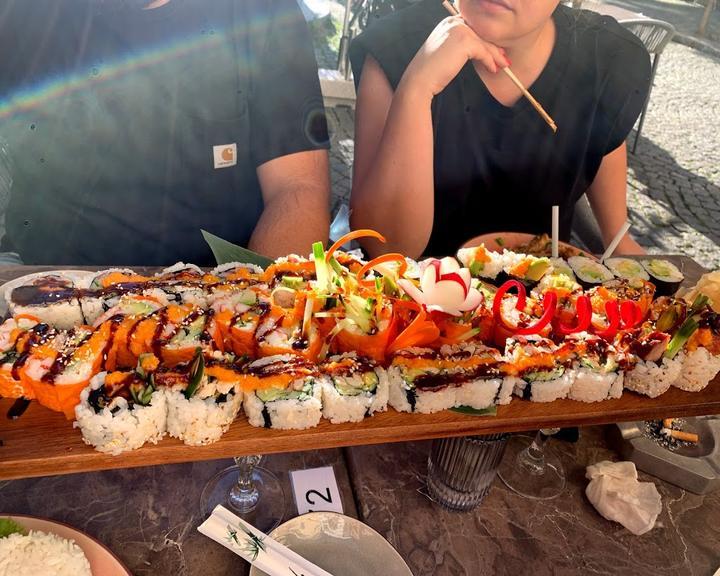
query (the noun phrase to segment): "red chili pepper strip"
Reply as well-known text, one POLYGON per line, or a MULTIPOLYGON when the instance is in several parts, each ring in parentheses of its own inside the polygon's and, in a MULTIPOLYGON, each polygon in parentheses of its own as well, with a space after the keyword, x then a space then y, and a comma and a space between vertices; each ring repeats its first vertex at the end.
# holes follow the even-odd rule
POLYGON ((502 300, 505 294, 507 294, 512 287, 517 288, 518 292, 516 307, 519 310, 524 310, 526 303, 526 291, 523 284, 516 280, 509 280, 498 288, 493 301, 493 314, 496 320, 511 329, 511 326, 507 326, 502 317, 501 310, 502 300))
POLYGON ((380 256, 366 263, 356 274, 359 284, 370 287, 375 285, 375 280, 368 280, 363 278, 365 274, 378 265, 389 262, 397 262, 399 266, 398 265, 397 276, 402 277, 407 269, 407 263, 403 255, 398 253, 389 253, 380 256))
POLYGON ((581 295, 576 300, 575 305, 577 317, 577 323, 573 326, 568 326, 560 321, 555 329, 555 330, 559 335, 566 336, 570 334, 584 331, 590 328, 592 316, 592 306, 590 298, 585 295, 581 295))
POLYGON ((509 280, 500 287, 495 295, 493 302, 493 312, 495 320, 500 324, 515 334, 522 335, 529 335, 539 333, 550 323, 555 314, 557 303, 557 295, 553 292, 547 292, 543 298, 543 314, 539 320, 533 325, 525 327, 520 327, 509 325, 502 316, 502 298, 508 292, 510 288, 517 288, 518 292, 517 301, 515 306, 518 311, 524 310, 526 303, 526 293, 525 288, 519 281, 513 280, 509 280))
POLYGON ((613 339, 619 329, 620 323, 620 315, 619 306, 616 300, 615 300, 605 302, 605 310, 608 323, 607 328, 600 330, 594 330, 595 334, 600 337, 609 340, 613 339))
POLYGON ((643 320, 644 315, 642 309, 636 302, 630 300, 626 300, 620 303, 620 313, 622 329, 628 330, 640 324, 643 320))
POLYGON ((557 306, 557 296, 554 292, 550 291, 545 293, 543 300, 543 314, 539 320, 534 324, 530 326, 522 328, 515 328, 513 333, 520 335, 524 335, 539 334, 551 321, 555 314, 557 306))
POLYGON ((329 262, 334 252, 346 243, 362 237, 373 237, 384 243, 387 241, 380 233, 370 229, 359 229, 350 232, 344 235, 335 242, 326 252, 325 257, 326 262, 329 262))

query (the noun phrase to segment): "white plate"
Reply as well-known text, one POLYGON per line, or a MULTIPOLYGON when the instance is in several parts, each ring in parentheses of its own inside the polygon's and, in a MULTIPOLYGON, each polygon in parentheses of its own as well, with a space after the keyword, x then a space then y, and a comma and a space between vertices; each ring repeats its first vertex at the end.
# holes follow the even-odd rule
POLYGON ((11 280, 0 286, 0 318, 5 316, 8 311, 7 302, 11 291, 17 287, 26 284, 34 279, 49 275, 61 275, 67 277, 73 281, 76 286, 84 288, 89 283, 89 279, 97 273, 86 270, 48 270, 25 275, 11 280))
POLYGON ((132 576, 132 574, 112 552, 101 543, 88 535, 66 524, 31 516, 7 514, 0 513, 0 518, 9 518, 15 521, 27 530, 35 530, 54 534, 63 538, 73 540, 83 551, 89 562, 93 576, 132 576))
MULTIPOLYGON (((289 520, 271 532, 270 536, 307 559, 336 576, 366 576, 380 573, 384 576, 412 576, 412 572, 402 558, 383 536, 358 520, 344 515, 332 512, 312 512, 289 520)), ((268 576, 253 566, 250 571, 250 576, 268 576)))

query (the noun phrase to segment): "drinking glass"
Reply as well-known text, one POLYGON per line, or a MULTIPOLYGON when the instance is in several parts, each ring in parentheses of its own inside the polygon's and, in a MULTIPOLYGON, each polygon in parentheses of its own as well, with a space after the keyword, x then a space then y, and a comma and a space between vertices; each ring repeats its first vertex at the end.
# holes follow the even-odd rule
POLYGON ((257 466, 263 458, 259 454, 234 458, 236 464, 218 472, 205 486, 202 493, 200 507, 203 518, 209 516, 217 505, 223 505, 235 514, 261 531, 267 533, 279 525, 285 514, 285 497, 283 489, 276 475, 264 468, 257 466))
POLYGON ((561 494, 565 487, 566 479, 561 461, 553 451, 547 449, 546 444, 548 437, 558 432, 559 428, 539 430, 534 438, 529 436, 515 435, 507 442, 506 455, 498 471, 498 475, 505 485, 515 492, 525 497, 536 499, 549 499, 554 498, 561 494))
POLYGON ((427 489, 433 500, 450 509, 460 511, 468 511, 478 506, 488 491, 495 477, 497 468, 502 458, 505 448, 506 434, 493 434, 495 435, 474 436, 438 439, 433 441, 428 461, 427 489))

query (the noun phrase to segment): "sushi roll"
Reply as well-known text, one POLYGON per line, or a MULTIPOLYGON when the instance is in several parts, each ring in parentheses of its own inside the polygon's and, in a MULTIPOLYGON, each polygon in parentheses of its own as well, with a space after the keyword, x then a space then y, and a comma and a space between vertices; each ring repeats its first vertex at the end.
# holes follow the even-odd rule
POLYGON ((217 441, 233 422, 241 408, 243 397, 241 386, 241 373, 229 364, 215 362, 211 359, 206 362, 202 354, 198 354, 190 364, 169 369, 162 367, 153 374, 156 385, 165 390, 167 402, 167 430, 170 435, 179 439, 188 445, 205 445, 217 441))
POLYGON ((402 412, 432 413, 459 406, 467 406, 477 409, 482 409, 509 401, 511 392, 505 384, 502 372, 502 358, 498 351, 483 346, 467 345, 463 346, 444 346, 440 352, 424 348, 410 348, 402 350, 395 355, 389 369, 390 386, 389 403, 395 409, 402 412))
POLYGON ((505 355, 507 375, 514 378, 514 393, 518 396, 536 402, 549 402, 567 397, 573 385, 575 378, 575 372, 571 368, 575 354, 574 347, 565 345, 556 346, 552 341, 544 338, 529 338, 519 336, 507 339, 505 355))
POLYGON ((689 351, 684 350, 678 353, 677 360, 683 364, 678 377, 671 385, 675 387, 690 392, 696 392, 705 388, 708 384, 720 371, 720 356, 712 354, 707 348, 701 347, 697 347, 695 350, 689 351))
POLYGON ((157 274, 152 278, 153 284, 159 286, 167 294, 169 299, 175 302, 203 308, 207 308, 207 300, 204 283, 203 284, 204 275, 203 271, 195 265, 179 262, 174 265, 167 268, 157 274))
POLYGON ((33 335, 37 337, 44 331, 49 330, 48 324, 39 324, 38 319, 30 316, 21 315, 17 317, 10 317, 0 325, 0 397, 13 398, 23 397, 29 399, 34 398, 34 393, 31 387, 24 385, 16 368, 17 362, 23 356, 23 352, 30 346, 28 335, 33 335), (38 327, 38 331, 33 330, 38 327))
POLYGON ((614 275, 615 277, 627 280, 636 280, 638 279, 646 281, 650 280, 647 272, 639 261, 633 259, 616 257, 618 258, 607 258, 604 263, 607 267, 614 275))
POLYGON ((614 348, 612 344, 603 339, 593 335, 585 334, 579 334, 573 338, 567 338, 566 343, 570 346, 575 348, 576 359, 572 366, 575 377, 568 393, 568 399, 586 402, 595 402, 613 398, 620 398, 623 390, 624 373, 621 367, 625 361, 624 356, 614 348))
MULTIPOLYGON (((705 305, 703 309, 693 316, 687 318, 674 334, 666 352, 669 357, 675 354, 675 358, 682 363, 682 369, 676 381, 673 382, 673 386, 686 391, 696 392, 704 389, 720 370, 720 315, 716 314, 709 306, 705 305)), ((697 310, 694 304, 690 310, 697 310)))
POLYGON ((107 313, 120 304, 145 297, 149 300, 154 300, 164 305, 168 303, 167 295, 160 288, 154 287, 147 277, 139 275, 129 269, 109 269, 98 272, 91 280, 89 288, 82 291, 79 297, 81 307, 86 324, 93 325, 99 324, 107 318, 107 313))
POLYGON ((635 356, 635 362, 625 373, 624 388, 653 398, 659 396, 668 390, 681 374, 683 363, 679 358, 670 358, 665 355, 670 339, 670 334, 659 332, 652 332, 645 334, 635 330, 621 335, 616 344, 619 349, 635 356))
POLYGON ((280 355, 262 358, 248 364, 243 367, 244 376, 242 385, 246 393, 243 406, 249 422, 252 426, 280 429, 305 429, 313 427, 319 423, 322 413, 322 388, 319 381, 321 376, 315 364, 309 362, 299 356, 289 355, 280 355))
POLYGON ((371 359, 362 357, 353 352, 330 357, 319 367, 323 376, 322 381, 322 409, 324 418, 334 423, 353 422, 360 422, 366 417, 386 410, 388 401, 388 377, 386 371, 371 359))
POLYGON ((656 293, 660 296, 675 294, 680 286, 684 279, 683 273, 670 261, 661 259, 648 259, 640 261, 642 265, 657 288, 656 293))
POLYGON ((80 292, 73 278, 61 273, 50 273, 30 280, 27 284, 18 286, 5 294, 6 299, 10 313, 14 316, 25 315, 36 317, 42 322, 59 329, 67 330, 85 323, 78 296, 80 292))
POLYGON ((56 411, 62 411, 68 419, 74 418, 76 405, 80 402, 80 394, 94 376, 100 372, 104 357, 112 341, 113 324, 109 322, 94 331, 86 327, 79 327, 67 333, 64 338, 56 338, 54 342, 60 345, 54 350, 43 350, 43 346, 34 350, 25 366, 21 371, 21 378, 32 387, 35 397, 41 405, 56 411))
POLYGON ((572 269, 579 283, 586 289, 593 287, 613 279, 614 277, 611 271, 601 263, 593 259, 582 256, 574 256, 568 259, 568 263, 572 269))
POLYGON ((137 372, 101 372, 92 378, 89 385, 80 393, 80 402, 75 408, 76 421, 73 426, 80 429, 85 443, 94 447, 101 452, 117 455, 123 452, 139 448, 147 442, 155 444, 163 438, 166 432, 167 404, 164 391, 156 390, 152 383, 145 380, 137 372))
POLYGON ((457 253, 457 259, 461 262, 464 267, 468 268, 473 277, 494 280, 503 268, 504 262, 503 255, 498 253, 487 251, 483 243, 479 246, 470 248, 461 248, 457 253))
POLYGON ((496 278, 495 283, 500 284, 511 279, 518 280, 528 287, 532 287, 539 283, 545 275, 552 271, 552 265, 548 258, 529 255, 512 254, 508 251, 503 255, 504 261, 503 271, 496 278))

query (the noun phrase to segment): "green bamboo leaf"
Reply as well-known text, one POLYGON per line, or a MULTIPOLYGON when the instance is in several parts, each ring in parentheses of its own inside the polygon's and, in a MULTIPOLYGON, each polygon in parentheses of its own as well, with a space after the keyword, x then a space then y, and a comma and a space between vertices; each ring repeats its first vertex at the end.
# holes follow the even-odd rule
POLYGON ((477 409, 467 406, 459 406, 449 409, 452 411, 459 413, 468 415, 483 416, 497 416, 497 407, 495 406, 490 407, 483 409, 477 409))
POLYGON ((243 247, 239 246, 201 229, 201 233, 212 251, 218 265, 232 262, 236 262, 252 264, 259 266, 265 269, 272 263, 272 260, 243 247))

